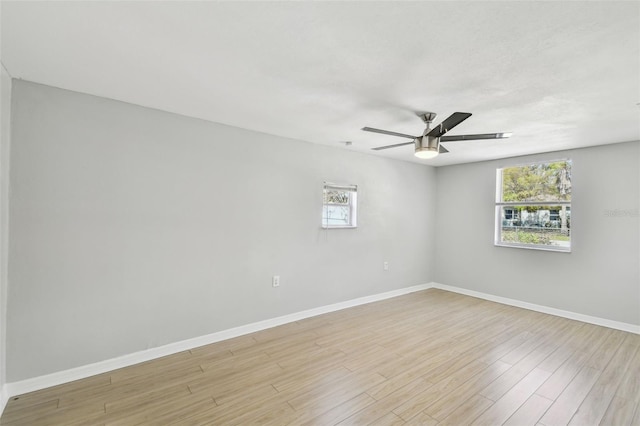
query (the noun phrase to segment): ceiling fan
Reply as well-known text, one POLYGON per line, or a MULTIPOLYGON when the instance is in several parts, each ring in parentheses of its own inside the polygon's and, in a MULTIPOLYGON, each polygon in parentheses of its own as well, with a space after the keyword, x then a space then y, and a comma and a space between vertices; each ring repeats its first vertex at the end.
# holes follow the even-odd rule
POLYGON ((426 159, 434 158, 440 153, 448 153, 447 149, 441 146, 441 142, 445 142, 488 139, 498 139, 511 137, 512 133, 499 133, 479 134, 448 136, 442 136, 472 115, 471 113, 455 112, 441 123, 432 129, 429 127, 438 114, 430 112, 426 112, 417 114, 426 124, 426 128, 421 136, 416 136, 390 131, 368 127, 363 127, 362 130, 365 131, 395 136, 412 139, 413 141, 373 148, 373 150, 381 150, 415 144, 415 156, 419 158, 426 159))

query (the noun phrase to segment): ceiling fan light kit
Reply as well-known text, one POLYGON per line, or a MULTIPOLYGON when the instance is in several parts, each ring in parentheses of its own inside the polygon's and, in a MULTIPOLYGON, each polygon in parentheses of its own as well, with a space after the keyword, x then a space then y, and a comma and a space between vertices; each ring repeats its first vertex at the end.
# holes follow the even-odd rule
POLYGON ((440 153, 450 152, 439 143, 443 142, 462 141, 470 140, 495 139, 509 138, 513 133, 508 132, 485 134, 446 136, 442 136, 472 115, 471 113, 457 112, 454 113, 437 126, 431 129, 430 126, 437 114, 430 112, 426 112, 417 114, 426 123, 426 128, 422 136, 414 136, 406 134, 368 127, 363 127, 362 130, 365 131, 413 139, 413 141, 409 142, 372 148, 374 150, 380 150, 413 144, 415 145, 415 156, 422 159, 429 159, 434 158, 440 153))
POLYGON ((438 151, 436 150, 431 149, 427 147, 428 148, 416 148, 414 155, 419 158, 422 159, 429 159, 434 158, 438 155, 438 151))

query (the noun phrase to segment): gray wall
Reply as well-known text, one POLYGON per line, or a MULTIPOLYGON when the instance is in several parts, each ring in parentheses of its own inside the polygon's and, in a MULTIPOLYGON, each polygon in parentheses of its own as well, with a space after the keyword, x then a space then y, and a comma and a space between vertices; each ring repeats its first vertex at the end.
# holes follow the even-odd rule
POLYGON ((487 162, 437 168, 437 182, 436 281, 440 283, 597 317, 634 324, 640 324, 640 230, 638 217, 640 186, 640 142, 633 142, 487 162), (494 246, 494 213, 496 168, 523 163, 562 158, 572 158, 572 253, 550 252, 494 246), (606 211, 618 211, 611 216, 606 211))
POLYGON ((7 358, 9 382, 59 371, 285 314, 433 281, 435 172, 432 168, 271 136, 22 81, 14 80, 10 220, 7 358), (320 229, 323 180, 359 185, 358 229, 324 231, 320 229), (281 288, 271 288, 271 275, 281 275, 281 288), (383 261, 390 262, 390 272, 383 272, 383 261))
POLYGON ((11 113, 11 99, 12 85, 10 76, 0 61, 0 390, 6 382, 6 329, 7 307, 7 289, 8 229, 9 157, 11 113))
MULTIPOLYGON (((436 169, 262 134, 22 81, 14 81, 12 96, 11 183, 7 341, 7 375, 10 382, 59 371, 289 313, 431 281, 627 323, 640 324, 639 246, 640 146, 638 142, 436 169), (513 164, 570 157, 573 161, 572 254, 493 247, 495 168, 513 164), (320 227, 322 180, 359 184, 359 229, 322 231, 320 227), (281 274, 281 288, 272 289, 270 276, 281 274), (389 261, 392 270, 383 273, 382 262, 389 261), (606 216, 606 209, 629 214, 606 216)), ((3 73, 1 173, 5 173, 8 144, 7 75, 3 73)), ((1 186, 0 214, 6 221, 6 186, 1 186)))

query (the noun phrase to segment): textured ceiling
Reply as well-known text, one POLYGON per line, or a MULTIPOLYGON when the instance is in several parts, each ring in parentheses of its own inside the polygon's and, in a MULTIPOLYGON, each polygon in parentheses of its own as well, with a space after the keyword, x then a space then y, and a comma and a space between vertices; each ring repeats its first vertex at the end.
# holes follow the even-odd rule
POLYGON ((277 135, 431 165, 444 165, 640 139, 640 2, 457 2, 1 2, 1 60, 13 77, 277 135), (474 114, 449 134, 514 132, 508 140, 452 142, 446 145, 451 152, 428 161, 414 158, 412 146, 377 152, 370 148, 407 140, 362 132, 360 127, 369 126, 418 135, 424 128, 415 111, 437 111, 437 123, 456 110, 474 114))

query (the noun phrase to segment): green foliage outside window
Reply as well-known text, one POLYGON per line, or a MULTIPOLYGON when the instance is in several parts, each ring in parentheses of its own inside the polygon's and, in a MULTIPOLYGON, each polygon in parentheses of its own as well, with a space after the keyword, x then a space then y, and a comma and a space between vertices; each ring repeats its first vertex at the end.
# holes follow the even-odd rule
MULTIPOLYGON (((567 201, 571 201, 571 161, 561 161, 550 163, 543 163, 524 166, 505 168, 502 172, 502 202, 509 202, 567 201)), ((549 210, 548 206, 525 206, 526 211, 549 210)))

